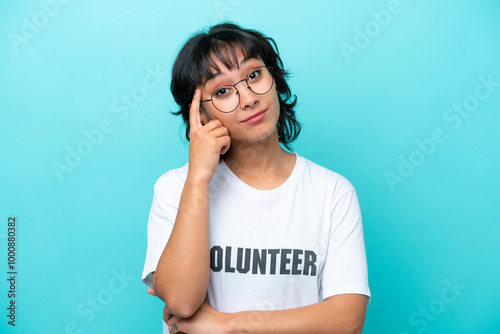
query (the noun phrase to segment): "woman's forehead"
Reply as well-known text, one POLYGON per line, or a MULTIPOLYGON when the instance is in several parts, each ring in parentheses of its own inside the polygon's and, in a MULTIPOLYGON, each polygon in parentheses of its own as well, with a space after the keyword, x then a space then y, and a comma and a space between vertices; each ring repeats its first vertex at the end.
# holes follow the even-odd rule
POLYGON ((249 54, 246 50, 239 46, 233 46, 224 44, 224 45, 215 48, 209 53, 207 61, 209 66, 213 72, 214 69, 218 73, 222 67, 231 70, 234 68, 239 68, 241 62, 255 55, 249 54))

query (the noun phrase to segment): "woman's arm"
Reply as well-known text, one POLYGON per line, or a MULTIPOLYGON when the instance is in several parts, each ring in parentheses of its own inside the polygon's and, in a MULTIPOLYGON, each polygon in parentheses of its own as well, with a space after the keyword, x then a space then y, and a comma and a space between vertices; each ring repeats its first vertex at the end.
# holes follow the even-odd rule
POLYGON ((163 300, 170 313, 182 317, 190 317, 202 303, 205 297, 209 278, 209 248, 208 225, 208 185, 187 179, 180 200, 178 212, 172 232, 158 263, 156 270, 153 274, 153 287, 159 298, 163 300))
POLYGON ((210 265, 209 260, 209 228, 208 224, 209 210, 209 184, 218 166, 220 155, 226 152, 229 147, 230 139, 226 128, 217 120, 208 122, 204 127, 201 123, 199 106, 201 93, 198 89, 193 98, 190 113, 190 137, 188 173, 182 193, 175 222, 170 236, 157 265, 156 271, 153 275, 153 286, 157 296, 163 300, 169 313, 184 318, 192 316, 204 301, 208 285, 210 265))
POLYGON ((343 294, 330 297, 321 302, 307 306, 288 310, 268 311, 251 311, 229 314, 227 318, 227 327, 228 333, 289 333, 287 334, 299 333, 303 334, 310 333, 327 333, 331 334, 338 333, 346 334, 361 333, 363 328, 365 318, 367 303, 367 296, 359 294, 343 294))
POLYGON ((192 334, 211 333, 219 333, 238 334, 242 333, 291 334, 297 333, 303 334, 312 333, 347 334, 362 333, 365 319, 367 303, 367 296, 360 294, 343 294, 330 297, 321 302, 307 306, 286 310, 264 311, 247 311, 235 313, 220 313, 204 302, 200 308, 191 318, 181 319, 175 316, 171 316, 167 313, 165 319, 171 331, 176 334, 175 330, 192 334))

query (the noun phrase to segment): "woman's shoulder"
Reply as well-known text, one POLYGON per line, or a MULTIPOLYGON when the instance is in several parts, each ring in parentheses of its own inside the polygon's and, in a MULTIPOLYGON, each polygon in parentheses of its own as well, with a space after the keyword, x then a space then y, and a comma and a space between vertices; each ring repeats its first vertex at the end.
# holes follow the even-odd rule
POLYGON ((169 170, 161 175, 157 180, 154 187, 155 191, 160 191, 166 188, 170 189, 174 188, 178 188, 182 189, 186 179, 188 170, 188 165, 187 162, 184 166, 177 168, 169 170))
POLYGON ((355 189, 351 182, 345 177, 339 173, 327 167, 318 164, 304 157, 298 156, 299 159, 302 159, 304 167, 303 171, 306 178, 313 184, 323 185, 329 188, 334 188, 336 193, 346 193, 355 190, 355 189))

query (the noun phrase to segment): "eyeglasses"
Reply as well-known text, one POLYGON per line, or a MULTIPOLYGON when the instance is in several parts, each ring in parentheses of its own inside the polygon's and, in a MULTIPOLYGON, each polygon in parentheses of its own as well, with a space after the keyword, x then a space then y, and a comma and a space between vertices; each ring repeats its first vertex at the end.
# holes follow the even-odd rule
POLYGON ((236 85, 243 81, 245 81, 248 87, 254 94, 263 95, 269 92, 274 84, 274 80, 269 70, 266 66, 259 66, 250 71, 245 79, 240 80, 233 85, 225 85, 217 88, 212 94, 210 99, 199 101, 202 102, 209 102, 211 101, 215 108, 224 113, 229 113, 234 111, 239 106, 240 100, 240 96, 236 85))

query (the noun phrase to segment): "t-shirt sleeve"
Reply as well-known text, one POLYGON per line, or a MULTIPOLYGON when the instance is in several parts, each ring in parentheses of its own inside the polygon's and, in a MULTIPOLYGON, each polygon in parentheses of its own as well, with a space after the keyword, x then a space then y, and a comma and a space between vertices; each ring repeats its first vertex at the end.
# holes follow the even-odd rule
POLYGON ((177 213, 181 190, 178 183, 167 173, 159 178, 154 187, 154 193, 153 200, 149 215, 147 233, 147 247, 146 258, 144 268, 142 275, 142 280, 148 287, 152 287, 152 274, 156 269, 158 263, 163 251, 172 231, 177 213))
POLYGON ((368 279, 367 264, 361 214, 356 190, 352 189, 340 197, 334 204, 331 214, 331 223, 327 254, 325 260, 322 279, 322 289, 323 299, 334 295, 343 294, 362 294, 368 296, 368 304, 370 303, 371 295, 368 284, 368 279))

